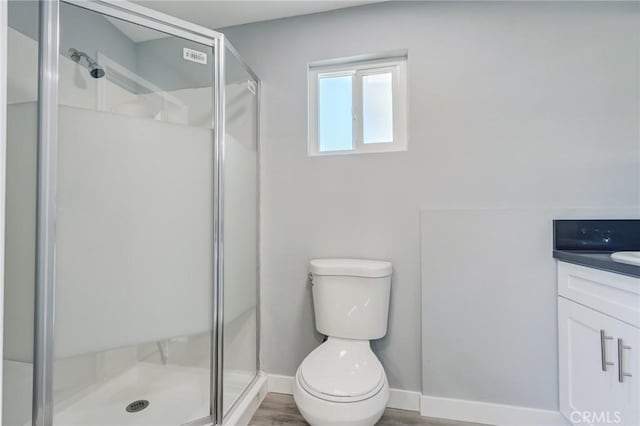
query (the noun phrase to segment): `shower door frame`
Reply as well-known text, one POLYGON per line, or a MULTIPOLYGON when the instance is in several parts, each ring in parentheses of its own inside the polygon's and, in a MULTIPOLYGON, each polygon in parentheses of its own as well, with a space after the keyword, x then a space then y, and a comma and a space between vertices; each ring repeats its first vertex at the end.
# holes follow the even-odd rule
MULTIPOLYGON (((5 282, 4 278, 5 254, 5 223, 6 171, 6 157, 7 135, 7 131, 0 131, 0 330, 3 330, 4 306, 4 290, 5 282)), ((0 86, 0 129, 6 129, 7 119, 7 104, 8 74, 7 66, 8 44, 8 2, 4 1, 0 1, 0 53, 0 86)), ((0 342, 0 359, 4 360, 4 355, 3 338, 0 342)), ((0 363, 0 383, 3 383, 3 363, 0 363)), ((3 386, 0 386, 0 401, 3 400, 3 386)), ((0 424, 3 414, 3 408, 0 402, 0 424)))
MULTIPOLYGON (((213 110, 212 119, 214 152, 213 165, 214 169, 213 250, 212 315, 210 385, 210 416, 192 421, 187 425, 222 425, 225 416, 223 404, 224 305, 223 301, 224 279, 224 158, 225 136, 225 47, 238 59, 241 65, 256 82, 258 90, 257 119, 259 124, 260 92, 260 81, 221 33, 129 2, 117 0, 40 0, 39 64, 38 69, 38 139, 37 143, 38 167, 37 188, 35 318, 33 370, 33 399, 32 426, 52 426, 54 413, 53 390, 53 373, 55 329, 56 247, 56 210, 58 123, 58 101, 60 22, 60 4, 65 3, 205 45, 213 49, 213 110)), ((256 319, 256 375, 234 404, 238 402, 259 377, 259 319, 256 319)), ((259 275, 256 290, 258 296, 256 309, 259 310, 259 275)))

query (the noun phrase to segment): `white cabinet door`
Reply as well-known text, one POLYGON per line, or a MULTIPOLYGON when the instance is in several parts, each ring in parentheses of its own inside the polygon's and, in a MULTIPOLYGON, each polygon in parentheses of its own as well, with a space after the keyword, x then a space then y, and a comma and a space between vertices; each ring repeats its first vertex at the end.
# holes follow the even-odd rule
POLYGON ((640 330, 623 322, 571 301, 558 297, 559 337, 560 412, 574 424, 587 425, 599 425, 614 424, 634 426, 640 425, 639 363, 638 352, 640 348, 640 330), (618 360, 619 338, 622 360, 622 364, 618 360), (633 376, 620 376, 619 365, 622 365, 622 372, 633 376))
POLYGON ((622 322, 617 322, 617 328, 613 330, 616 344, 616 370, 618 374, 618 384, 615 397, 614 410, 618 410, 622 413, 621 424, 639 426, 640 420, 640 329, 631 326, 622 322))

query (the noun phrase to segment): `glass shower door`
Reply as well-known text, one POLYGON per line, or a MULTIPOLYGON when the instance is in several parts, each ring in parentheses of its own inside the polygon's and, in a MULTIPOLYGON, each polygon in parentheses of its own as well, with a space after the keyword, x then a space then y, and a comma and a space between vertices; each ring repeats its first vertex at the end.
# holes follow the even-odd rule
POLYGON ((258 143, 257 135, 258 115, 258 82, 235 55, 235 51, 227 46, 225 52, 225 137, 224 170, 224 286, 223 404, 225 414, 257 375, 258 289, 258 143))
POLYGON ((210 415, 213 260, 214 157, 213 114, 213 48, 63 2, 60 9, 59 104, 58 115, 56 297, 54 345, 54 425, 76 426, 97 425, 179 425, 210 415))
POLYGON ((101 426, 205 424, 228 413, 258 375, 258 81, 229 46, 222 50, 223 35, 125 2, 16 1, 10 1, 6 227, 3 425, 15 425, 101 426))
POLYGON ((20 426, 30 422, 33 381, 33 360, 36 227, 37 136, 38 72, 38 22, 39 6, 37 2, 25 2, 13 0, 8 3, 7 104, 6 188, 4 306, 3 395, 2 426, 20 426))

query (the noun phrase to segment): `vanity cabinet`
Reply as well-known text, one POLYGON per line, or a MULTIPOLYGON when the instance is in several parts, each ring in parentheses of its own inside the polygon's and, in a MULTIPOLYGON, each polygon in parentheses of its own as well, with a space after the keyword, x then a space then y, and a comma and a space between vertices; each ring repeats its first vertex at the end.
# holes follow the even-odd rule
POLYGON ((613 424, 635 426, 640 424, 640 279, 558 261, 558 297, 559 377, 560 411, 574 425, 598 425, 613 424))

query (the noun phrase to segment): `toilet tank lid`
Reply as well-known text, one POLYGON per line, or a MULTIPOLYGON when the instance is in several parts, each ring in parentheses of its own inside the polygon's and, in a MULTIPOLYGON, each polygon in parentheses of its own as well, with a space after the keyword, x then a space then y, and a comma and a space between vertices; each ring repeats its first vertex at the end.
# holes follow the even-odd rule
POLYGON ((314 259, 310 261, 310 272, 315 275, 342 276, 354 276, 372 278, 386 277, 392 275, 392 263, 387 261, 359 259, 314 259))

